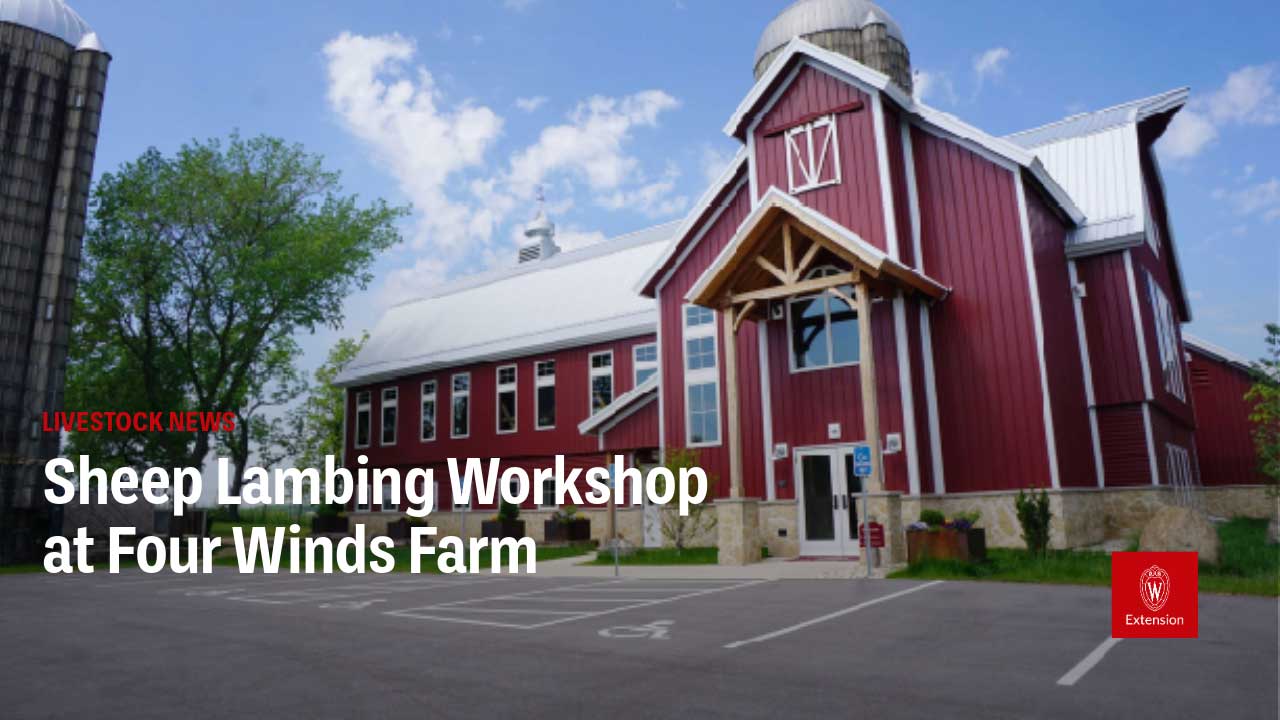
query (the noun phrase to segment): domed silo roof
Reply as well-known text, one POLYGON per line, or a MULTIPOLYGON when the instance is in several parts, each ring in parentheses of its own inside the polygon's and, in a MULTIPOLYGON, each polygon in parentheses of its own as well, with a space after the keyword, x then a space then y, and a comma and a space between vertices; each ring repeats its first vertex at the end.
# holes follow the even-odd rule
POLYGON ((765 29, 758 42, 754 58, 755 76, 759 78, 786 45, 797 36, 826 49, 843 54, 888 75, 907 90, 912 89, 909 55, 901 28, 885 10, 869 0, 796 0, 776 16, 765 29))
POLYGON ((79 46, 84 38, 93 32, 87 22, 61 0, 0 0, 0 22, 6 22, 27 27, 59 38, 73 46, 79 46))

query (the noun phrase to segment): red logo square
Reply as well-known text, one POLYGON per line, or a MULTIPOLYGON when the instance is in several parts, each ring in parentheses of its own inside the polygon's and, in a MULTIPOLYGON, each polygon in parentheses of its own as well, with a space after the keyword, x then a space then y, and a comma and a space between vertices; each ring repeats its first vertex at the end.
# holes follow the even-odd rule
POLYGON ((1112 554, 1111 582, 1112 638, 1198 638, 1198 554, 1194 552, 1118 552, 1112 554))

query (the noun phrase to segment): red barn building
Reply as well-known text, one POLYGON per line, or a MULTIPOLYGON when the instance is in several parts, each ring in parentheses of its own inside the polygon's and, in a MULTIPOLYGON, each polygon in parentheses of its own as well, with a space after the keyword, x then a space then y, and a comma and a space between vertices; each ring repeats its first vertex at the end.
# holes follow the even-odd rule
POLYGON ((1225 349, 1198 338, 1183 336, 1188 353, 1191 391, 1196 415, 1196 453, 1199 470, 1199 478, 1203 485, 1213 487, 1265 482, 1252 439, 1252 428, 1249 418, 1252 406, 1244 399, 1254 382, 1249 361, 1225 349))
MULTIPOLYGON (((1121 533, 1198 483, 1195 401, 1180 329, 1190 316, 1154 144, 1189 97, 1185 88, 999 138, 912 99, 909 57, 902 32, 883 10, 862 0, 802 0, 785 9, 766 29, 756 53, 757 80, 724 128, 743 148, 684 220, 574 252, 555 254, 553 229, 541 213, 525 232, 532 239, 515 268, 460 281, 388 312, 341 380, 348 387, 347 462, 363 453, 373 465, 442 467, 445 457, 495 457, 526 468, 545 467, 557 453, 591 466, 617 451, 642 465, 673 448, 692 448, 715 481, 721 560, 747 563, 766 545, 774 555, 858 556, 855 527, 867 515, 885 525, 892 559, 901 559, 903 529, 925 507, 980 510, 993 544, 1021 544, 1012 504, 1019 488, 1041 487, 1051 492, 1056 546, 1088 545, 1121 533), (865 442, 874 456, 870 476, 854 477, 853 448, 865 442)), ((659 543, 650 508, 626 507, 613 532, 595 515, 593 533, 617 532, 636 542, 659 543)), ((456 531, 462 514, 445 512, 435 522, 456 531)), ((1221 490, 1230 493, 1256 477, 1235 475, 1221 490)))

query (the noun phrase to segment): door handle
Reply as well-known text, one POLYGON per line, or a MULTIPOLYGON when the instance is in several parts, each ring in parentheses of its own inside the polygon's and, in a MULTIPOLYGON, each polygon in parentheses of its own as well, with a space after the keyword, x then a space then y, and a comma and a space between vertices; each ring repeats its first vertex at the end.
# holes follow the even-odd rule
POLYGON ((839 510, 839 495, 833 495, 833 510, 839 510))

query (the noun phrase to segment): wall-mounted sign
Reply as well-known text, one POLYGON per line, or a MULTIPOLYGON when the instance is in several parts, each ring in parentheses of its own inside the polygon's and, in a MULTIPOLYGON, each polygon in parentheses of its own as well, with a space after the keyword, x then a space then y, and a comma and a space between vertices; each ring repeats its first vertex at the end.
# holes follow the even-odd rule
POLYGON ((900 433, 891 433, 886 436, 884 450, 885 454, 894 454, 902 451, 902 441, 900 433))
POLYGON ((827 429, 828 439, 835 440, 840 439, 842 432, 841 423, 828 423, 827 429))
POLYGON ((778 460, 787 458, 789 453, 789 448, 787 443, 777 443, 773 445, 772 454, 773 459, 778 460))

